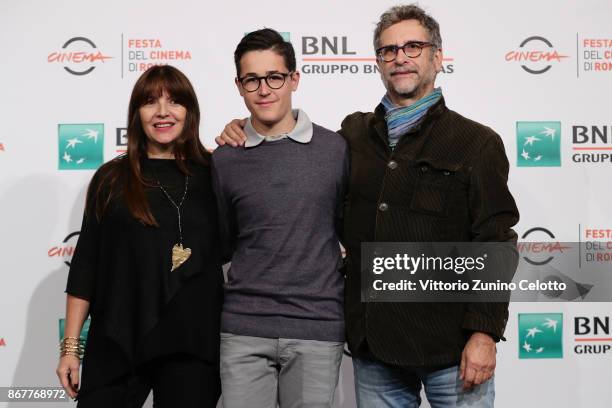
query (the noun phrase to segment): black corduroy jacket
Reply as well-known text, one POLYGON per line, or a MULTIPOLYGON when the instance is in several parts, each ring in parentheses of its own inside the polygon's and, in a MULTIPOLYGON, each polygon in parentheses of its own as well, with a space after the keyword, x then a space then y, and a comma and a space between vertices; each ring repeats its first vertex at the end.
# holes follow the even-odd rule
POLYGON ((428 110, 418 129, 403 135, 393 151, 389 147, 384 107, 379 104, 374 113, 354 113, 345 118, 340 133, 348 140, 351 156, 351 172, 344 216, 344 243, 347 250, 347 278, 345 292, 345 317, 350 351, 359 354, 364 344, 375 357, 387 363, 401 366, 432 367, 458 363, 469 335, 476 331, 488 333, 495 339, 502 338, 508 315, 508 303, 361 303, 361 242, 516 242, 517 234, 511 229, 519 220, 518 208, 507 186, 509 166, 501 138, 490 128, 465 118, 447 108, 443 98, 428 110))

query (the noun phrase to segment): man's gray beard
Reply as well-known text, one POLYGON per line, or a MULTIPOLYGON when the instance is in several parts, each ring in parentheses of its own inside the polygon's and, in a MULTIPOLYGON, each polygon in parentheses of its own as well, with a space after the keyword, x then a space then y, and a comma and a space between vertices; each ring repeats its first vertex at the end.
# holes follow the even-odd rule
MULTIPOLYGON (((396 95, 399 95, 401 98, 406 99, 412 99, 417 97, 421 98, 427 95, 428 94, 424 91, 428 86, 428 84, 421 82, 413 87, 411 91, 407 92, 399 92, 397 88, 393 88, 396 95)), ((435 86, 435 82, 434 83, 434 88, 435 86)), ((435 77, 434 80, 435 81, 435 77)))
POLYGON ((396 89, 396 94, 405 99, 410 99, 416 96, 418 92, 418 86, 417 88, 413 88, 415 89, 411 92, 398 93, 396 89))
POLYGON ((405 99, 410 99, 415 97, 418 93, 420 89, 420 86, 416 85, 418 86, 413 87, 411 91, 401 92, 398 91, 398 89, 394 88, 394 92, 402 98, 405 99))

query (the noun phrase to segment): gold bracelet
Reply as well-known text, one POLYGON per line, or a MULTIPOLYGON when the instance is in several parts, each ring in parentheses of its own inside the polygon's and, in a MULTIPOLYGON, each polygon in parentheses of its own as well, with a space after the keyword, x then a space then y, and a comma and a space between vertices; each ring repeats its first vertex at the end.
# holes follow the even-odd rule
POLYGON ((80 359, 82 358, 81 354, 77 352, 68 351, 64 351, 60 353, 60 357, 67 356, 69 355, 72 356, 76 357, 80 359))
POLYGON ((60 348, 59 352, 70 351, 76 352, 80 352, 83 350, 79 347, 67 347, 63 348, 60 348))
POLYGON ((81 345, 79 344, 62 344, 58 347, 61 349, 69 349, 67 348, 76 349, 81 348, 81 345))
POLYGON ((81 359, 84 353, 83 347, 81 345, 80 339, 76 337, 64 337, 60 342, 59 347, 60 357, 67 355, 71 355, 81 359))
POLYGON ((72 344, 76 344, 80 343, 80 339, 76 337, 64 337, 60 342, 60 344, 68 344, 66 343, 72 344))
POLYGON ((74 356, 80 359, 84 358, 83 357, 83 353, 78 352, 74 351, 64 351, 60 352, 60 357, 62 357, 68 355, 74 356))

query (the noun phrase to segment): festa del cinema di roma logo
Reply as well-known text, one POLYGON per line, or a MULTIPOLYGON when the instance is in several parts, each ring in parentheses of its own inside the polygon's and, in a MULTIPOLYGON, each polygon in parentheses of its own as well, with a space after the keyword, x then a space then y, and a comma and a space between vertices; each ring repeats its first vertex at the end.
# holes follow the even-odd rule
POLYGON ((526 122, 518 121, 516 125, 517 155, 517 167, 557 167, 561 166, 561 122, 526 122))
POLYGON ((59 170, 87 170, 96 169, 103 163, 104 129, 104 124, 58 124, 58 166, 59 170))
POLYGON ((508 62, 518 62, 523 70, 531 74, 543 74, 550 70, 554 64, 560 63, 569 56, 560 54, 549 40, 540 36, 531 36, 521 42, 518 49, 507 52, 504 59, 508 62))
POLYGON ((64 69, 69 73, 73 75, 80 76, 86 75, 92 72, 99 63, 104 63, 106 60, 114 58, 106 55, 101 52, 93 41, 85 37, 73 37, 68 40, 62 45, 61 50, 52 52, 47 56, 47 63, 62 64, 64 69))
POLYGON ((519 359, 536 359, 559 358, 563 357, 563 313, 519 313, 518 319, 519 359))
POLYGON ((532 265, 539 266, 545 265, 552 261, 555 253, 562 253, 566 250, 571 249, 571 246, 563 245, 555 239, 555 235, 549 230, 543 227, 533 227, 528 230, 521 236, 521 240, 524 240, 532 234, 538 234, 541 240, 543 234, 544 241, 540 242, 519 242, 517 245, 519 252, 525 261, 532 265), (556 241, 550 241, 551 238, 556 241))
POLYGON ((81 231, 75 231, 68 234, 63 240, 61 244, 51 247, 48 251, 47 255, 51 258, 57 257, 58 258, 62 258, 66 266, 70 267, 71 263, 72 257, 74 253, 76 242, 81 231))

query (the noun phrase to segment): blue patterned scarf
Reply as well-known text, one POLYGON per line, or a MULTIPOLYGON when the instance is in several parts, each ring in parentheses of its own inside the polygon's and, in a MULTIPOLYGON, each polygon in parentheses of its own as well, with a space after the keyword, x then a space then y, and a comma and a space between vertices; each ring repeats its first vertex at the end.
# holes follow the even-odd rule
POLYGON ((402 135, 407 133, 416 127, 432 105, 439 101, 442 96, 442 92, 441 88, 435 88, 433 92, 411 105, 406 107, 394 105, 387 93, 383 98, 382 103, 386 112, 385 117, 388 129, 389 146, 393 150, 397 144, 402 135))

